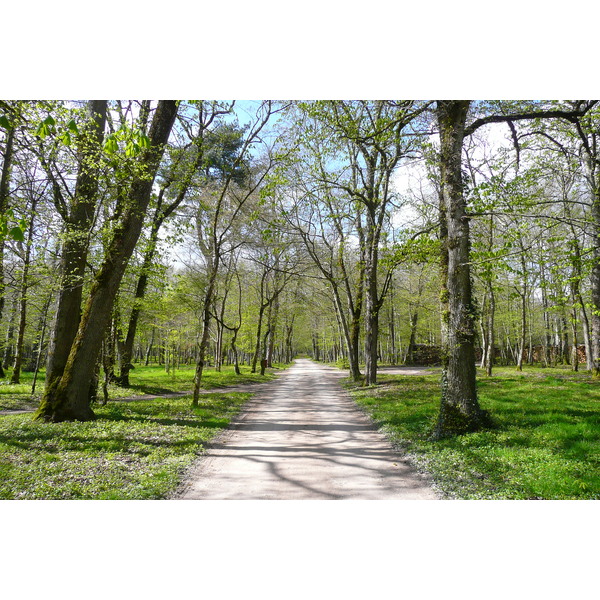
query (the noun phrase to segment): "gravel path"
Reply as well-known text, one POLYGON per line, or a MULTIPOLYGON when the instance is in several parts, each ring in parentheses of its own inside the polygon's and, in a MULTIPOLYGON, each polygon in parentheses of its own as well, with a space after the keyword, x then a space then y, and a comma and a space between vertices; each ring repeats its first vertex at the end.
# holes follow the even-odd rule
POLYGON ((184 499, 414 499, 420 500, 437 498, 425 478, 415 472, 391 446, 341 387, 339 381, 347 373, 300 358, 275 381, 264 385, 234 425, 209 446, 207 454, 200 458, 189 474, 185 484, 177 498, 184 499))

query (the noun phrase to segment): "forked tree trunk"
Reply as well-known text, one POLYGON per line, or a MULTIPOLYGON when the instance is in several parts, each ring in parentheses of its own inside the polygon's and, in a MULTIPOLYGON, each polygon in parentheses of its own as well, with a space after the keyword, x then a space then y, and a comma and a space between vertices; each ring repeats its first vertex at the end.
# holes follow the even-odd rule
POLYGON ((142 154, 140 160, 145 175, 134 179, 120 220, 109 243, 104 260, 92 284, 75 339, 72 345, 62 377, 52 382, 46 389, 35 418, 48 421, 80 420, 84 421, 94 419, 95 415, 91 407, 89 394, 105 330, 110 323, 114 302, 126 267, 139 237, 150 198, 155 176, 177 113, 177 101, 159 101, 150 130, 150 148, 142 154))
POLYGON ((464 200, 461 169, 462 146, 469 101, 437 101, 437 119, 439 127, 441 144, 440 157, 440 169, 443 205, 443 217, 447 230, 447 237, 444 246, 447 250, 447 288, 444 292, 443 302, 447 308, 445 318, 447 333, 442 379, 442 396, 439 416, 434 435, 436 439, 480 429, 490 424, 489 414, 480 408, 477 396, 474 344, 475 330, 475 318, 472 297, 470 269, 470 246, 469 221, 464 200))

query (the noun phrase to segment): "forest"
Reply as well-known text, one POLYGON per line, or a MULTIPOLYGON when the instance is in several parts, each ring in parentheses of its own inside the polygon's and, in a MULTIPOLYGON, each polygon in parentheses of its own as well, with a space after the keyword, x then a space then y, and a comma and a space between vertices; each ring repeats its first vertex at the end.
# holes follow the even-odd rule
POLYGON ((193 405, 197 406, 205 370, 247 365, 254 374, 302 355, 346 369, 351 380, 365 386, 376 386, 381 365, 440 365, 439 410, 433 435, 438 439, 492 426, 493 416, 479 406, 476 383, 478 367, 489 377, 501 366, 521 371, 528 365, 600 374, 600 107, 596 101, 418 101, 414 100, 224 101, 117 100, 63 101, 0 101, 0 375, 3 387, 19 385, 24 373, 33 373, 34 420, 51 423, 94 420, 96 406, 106 401, 107 384, 128 386, 131 373, 142 365, 159 365, 170 373, 185 365, 195 366, 193 405))

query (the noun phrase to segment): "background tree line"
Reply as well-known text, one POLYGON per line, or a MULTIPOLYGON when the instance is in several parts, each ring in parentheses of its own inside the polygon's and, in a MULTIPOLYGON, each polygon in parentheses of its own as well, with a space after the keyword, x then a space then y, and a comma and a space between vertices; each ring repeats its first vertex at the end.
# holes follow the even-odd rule
POLYGON ((135 363, 158 363, 168 370, 194 363, 196 404, 204 367, 246 363, 255 371, 302 353, 347 367, 352 378, 376 385, 378 364, 438 362, 443 366, 438 437, 491 425, 491 418, 479 408, 475 387, 476 360, 491 375, 494 364, 566 364, 600 373, 600 186, 598 178, 598 107, 594 101, 530 102, 382 101, 255 102, 99 101, 78 102, 6 101, 0 102, 0 330, 1 376, 16 384, 23 368, 46 375, 37 418, 49 421, 93 419, 101 379, 126 386, 135 363))

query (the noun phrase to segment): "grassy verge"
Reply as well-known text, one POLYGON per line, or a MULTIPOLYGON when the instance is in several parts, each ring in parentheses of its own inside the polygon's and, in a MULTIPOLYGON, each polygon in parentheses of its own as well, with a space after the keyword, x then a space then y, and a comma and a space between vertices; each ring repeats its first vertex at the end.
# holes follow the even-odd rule
POLYGON ((0 499, 156 499, 165 497, 176 489, 186 468, 190 466, 203 445, 229 424, 231 418, 250 397, 249 393, 204 394, 199 408, 191 409, 190 397, 121 403, 112 403, 96 409, 98 420, 93 422, 48 424, 32 422, 31 415, 11 415, 0 418, 0 499))
POLYGON ((600 382, 591 379, 587 373, 573 373, 565 369, 548 369, 528 368, 522 373, 507 368, 497 370, 491 379, 480 375, 478 383, 480 402, 483 408, 490 410, 497 423, 496 429, 432 443, 429 437, 437 416, 439 404, 439 375, 417 376, 383 375, 378 386, 352 389, 352 395, 397 446, 407 452, 418 467, 432 475, 438 487, 447 497, 469 499, 600 499, 600 382))

